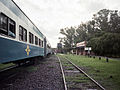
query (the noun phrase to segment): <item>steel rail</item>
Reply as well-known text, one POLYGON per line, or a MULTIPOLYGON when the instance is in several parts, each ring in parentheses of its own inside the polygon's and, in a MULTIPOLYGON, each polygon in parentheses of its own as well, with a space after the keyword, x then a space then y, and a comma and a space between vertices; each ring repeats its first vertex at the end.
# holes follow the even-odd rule
POLYGON ((64 89, 67 90, 66 79, 65 81, 65 76, 61 62, 60 58, 57 56, 58 60, 59 60, 60 66, 62 73, 63 81, 64 85, 64 89))
POLYGON ((67 60, 69 59, 65 57, 66 60, 68 61, 77 69, 90 79, 92 81, 99 87, 103 90, 107 90, 95 80, 91 77, 79 67, 69 60, 67 60))

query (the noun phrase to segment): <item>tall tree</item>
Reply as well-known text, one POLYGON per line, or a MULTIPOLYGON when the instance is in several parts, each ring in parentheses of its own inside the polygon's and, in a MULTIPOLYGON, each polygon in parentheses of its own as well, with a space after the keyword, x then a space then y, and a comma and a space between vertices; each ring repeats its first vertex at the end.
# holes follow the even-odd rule
POLYGON ((101 10, 96 14, 93 15, 93 20, 94 20, 96 25, 99 29, 103 31, 107 31, 108 29, 108 17, 111 11, 107 9, 103 9, 101 10))
POLYGON ((119 16, 120 11, 119 13, 118 10, 115 10, 111 12, 110 17, 109 25, 110 29, 109 27, 110 32, 116 33, 120 33, 120 14, 119 16))
POLYGON ((87 33, 88 35, 88 30, 89 28, 87 24, 85 23, 81 23, 83 24, 80 24, 76 30, 76 35, 75 42, 78 43, 79 42, 88 40, 88 36, 87 33))
POLYGON ((63 41, 64 45, 64 48, 68 50, 69 51, 70 51, 74 44, 75 32, 75 28, 72 27, 70 28, 61 29, 60 32, 61 34, 65 35, 64 42, 63 41))

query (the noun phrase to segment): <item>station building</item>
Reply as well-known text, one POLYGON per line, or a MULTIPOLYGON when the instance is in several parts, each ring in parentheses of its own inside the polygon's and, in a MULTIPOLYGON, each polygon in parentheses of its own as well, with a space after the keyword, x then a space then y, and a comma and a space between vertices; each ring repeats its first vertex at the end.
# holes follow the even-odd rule
POLYGON ((85 48, 87 44, 87 42, 85 41, 83 41, 76 44, 76 55, 86 55, 87 54, 87 50, 86 52, 85 48))

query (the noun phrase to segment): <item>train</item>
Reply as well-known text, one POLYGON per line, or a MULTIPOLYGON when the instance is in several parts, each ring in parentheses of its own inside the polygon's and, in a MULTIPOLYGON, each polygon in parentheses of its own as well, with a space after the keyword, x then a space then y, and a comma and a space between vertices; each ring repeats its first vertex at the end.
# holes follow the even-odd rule
POLYGON ((13 0, 0 0, 0 63, 16 62, 14 63, 16 63, 29 58, 40 56, 40 57, 44 57, 51 53, 52 52, 50 43, 49 42, 46 38, 46 36, 41 33, 41 32, 37 27, 28 17, 20 8, 13 0))

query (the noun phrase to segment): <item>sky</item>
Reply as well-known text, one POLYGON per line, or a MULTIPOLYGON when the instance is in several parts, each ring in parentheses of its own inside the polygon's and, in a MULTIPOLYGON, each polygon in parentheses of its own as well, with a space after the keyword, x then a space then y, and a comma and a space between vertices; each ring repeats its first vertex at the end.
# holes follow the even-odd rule
POLYGON ((53 48, 55 48, 56 47, 58 42, 59 42, 59 37, 63 37, 60 33, 60 29, 73 26, 77 26, 81 24, 81 22, 86 22, 92 19, 93 14, 97 13, 99 10, 103 9, 120 10, 120 1, 118 0, 14 0, 17 4, 24 12, 33 22, 47 38, 53 48))

